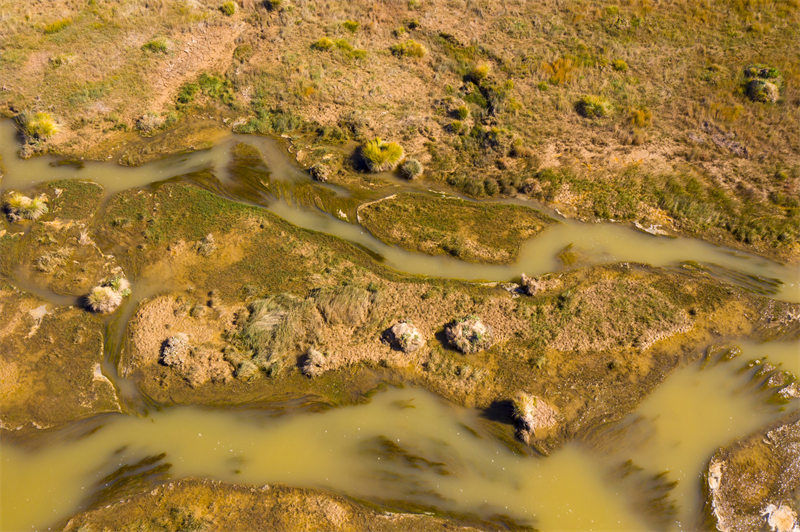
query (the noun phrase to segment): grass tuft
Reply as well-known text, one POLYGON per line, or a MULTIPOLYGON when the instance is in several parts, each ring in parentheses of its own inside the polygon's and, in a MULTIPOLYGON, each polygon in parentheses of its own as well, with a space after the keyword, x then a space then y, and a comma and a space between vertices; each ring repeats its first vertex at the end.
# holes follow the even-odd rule
POLYGON ((61 31, 70 25, 73 21, 69 18, 63 18, 49 24, 44 27, 44 33, 50 35, 61 31))
POLYGON ((333 48, 334 42, 330 38, 326 37, 322 37, 311 44, 311 48, 318 51, 327 51, 333 48))
POLYGON ((352 20, 347 20, 342 23, 342 24, 345 29, 349 31, 354 33, 359 29, 360 25, 360 23, 356 21, 352 20))
POLYGON ((375 138, 362 145, 359 152, 360 158, 367 170, 371 172, 379 172, 390 171, 395 168, 402 158, 404 153, 402 148, 399 144, 392 142, 384 142, 379 138, 375 138))
POLYGON ((23 113, 19 119, 25 133, 28 137, 40 140, 48 139, 58 131, 58 127, 52 116, 46 112, 37 112, 33 114, 23 113))
POLYGON ((402 177, 409 180, 413 180, 420 176, 423 172, 423 167, 421 163, 415 159, 411 158, 406 160, 399 166, 399 171, 402 177))
POLYGON ((227 16, 231 16, 235 14, 237 10, 237 6, 236 2, 232 1, 227 1, 220 6, 220 10, 223 14, 227 16))
POLYGON ((142 45, 142 50, 149 52, 166 54, 168 51, 168 45, 166 39, 160 38, 153 39, 142 45))
POLYGON ((586 118, 606 117, 611 111, 611 103, 605 98, 600 96, 586 95, 581 98, 575 105, 575 110, 582 116, 586 118))
POLYGON ((409 39, 405 41, 391 46, 390 49, 393 54, 399 57, 406 57, 421 58, 427 54, 427 50, 425 46, 418 42, 412 39, 409 39))

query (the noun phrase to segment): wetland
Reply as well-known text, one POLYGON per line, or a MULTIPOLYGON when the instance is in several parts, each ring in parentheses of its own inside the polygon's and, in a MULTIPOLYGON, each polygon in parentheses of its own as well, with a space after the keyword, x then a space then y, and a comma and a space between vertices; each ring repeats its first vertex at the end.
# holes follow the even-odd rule
POLYGON ((0 432, 0 530, 703 530, 792 532, 800 529, 800 72, 796 55, 800 10, 794 2, 516 2, 454 1, 355 2, 212 0, 22 3, 0 0, 0 432))

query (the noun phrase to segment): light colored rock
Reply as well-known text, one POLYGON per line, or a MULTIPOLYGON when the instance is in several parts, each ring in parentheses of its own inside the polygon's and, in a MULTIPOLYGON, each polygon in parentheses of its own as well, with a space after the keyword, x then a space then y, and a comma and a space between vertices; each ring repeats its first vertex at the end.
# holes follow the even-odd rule
POLYGON ((493 344, 493 336, 490 327, 475 316, 469 316, 460 320, 454 321, 448 324, 445 328, 445 335, 448 342, 451 346, 465 354, 475 353, 488 348, 493 344))
POLYGON ((557 411, 553 407, 540 397, 523 392, 519 392, 512 402, 514 411, 513 414, 517 422, 517 436, 526 443, 530 443, 531 437, 539 435, 541 432, 556 426, 558 422, 558 416, 557 411))
POLYGON ((760 514, 766 517, 768 525, 773 532, 797 532, 800 528, 797 522, 797 513, 789 506, 785 504, 778 506, 774 504, 769 504, 760 514))
POLYGON ((166 339, 162 347, 160 359, 161 363, 170 367, 177 367, 184 364, 190 353, 191 349, 188 335, 184 333, 178 333, 166 339))
POLYGON ((162 364, 171 368, 193 388, 211 382, 226 382, 231 378, 233 373, 231 364, 226 360, 221 352, 207 347, 191 347, 187 333, 178 333, 166 339, 163 345, 160 358, 162 364))
POLYGON ((531 296, 557 288, 562 282, 556 277, 545 279, 527 276, 524 272, 521 276, 521 285, 524 293, 531 296))
POLYGON ((303 374, 309 377, 316 377, 322 375, 327 369, 327 360, 324 354, 313 348, 309 348, 305 358, 301 366, 301 370, 303 374))
POLYGON ((425 345, 425 341, 417 328, 412 324, 406 321, 402 321, 395 324, 384 333, 384 340, 393 348, 407 353, 411 353, 416 351, 425 345))

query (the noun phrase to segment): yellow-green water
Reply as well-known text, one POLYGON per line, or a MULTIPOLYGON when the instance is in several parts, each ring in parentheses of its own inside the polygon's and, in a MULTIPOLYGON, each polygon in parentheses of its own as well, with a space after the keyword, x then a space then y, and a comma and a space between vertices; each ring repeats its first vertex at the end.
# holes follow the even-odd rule
POLYGON ((701 475, 713 450, 747 434, 777 416, 779 408, 766 403, 758 391, 749 387, 734 361, 700 370, 696 365, 677 371, 631 415, 636 432, 647 436, 627 439, 610 454, 572 444, 546 458, 516 455, 484 432, 477 412, 456 407, 415 388, 391 389, 376 394, 369 403, 317 413, 297 413, 276 418, 256 410, 210 410, 174 407, 142 417, 118 415, 81 423, 81 433, 98 424, 99 429, 76 439, 76 429, 49 436, 30 449, 2 442, 0 457, 0 526, 4 530, 40 528, 64 520, 97 488, 98 481, 110 472, 147 456, 165 453, 172 477, 199 476, 257 485, 280 482, 296 486, 328 488, 357 497, 413 502, 447 511, 475 513, 486 518, 499 513, 546 530, 632 530, 649 528, 653 523, 652 509, 635 501, 631 487, 616 481, 610 470, 619 459, 629 459, 652 474, 668 471, 667 478, 679 483, 669 496, 678 506, 678 520, 686 530, 696 527, 700 505, 701 475))

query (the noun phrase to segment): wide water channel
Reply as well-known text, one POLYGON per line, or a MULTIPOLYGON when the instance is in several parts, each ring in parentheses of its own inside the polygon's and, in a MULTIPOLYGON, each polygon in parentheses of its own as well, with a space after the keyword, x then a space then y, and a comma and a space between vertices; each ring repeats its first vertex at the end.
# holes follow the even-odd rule
MULTIPOLYGON (((204 477, 258 485, 280 482, 295 486, 328 488, 357 497, 381 501, 399 501, 449 512, 473 514, 488 520, 499 515, 545 530, 618 530, 696 528, 700 521, 702 473, 713 451, 774 419, 782 409, 766 401, 762 391, 752 386, 735 361, 702 368, 697 364, 678 370, 620 426, 632 433, 610 452, 597 450, 590 445, 571 444, 546 458, 517 455, 488 434, 478 412, 455 407, 418 388, 391 388, 377 393, 369 403, 314 413, 298 413, 277 417, 259 410, 172 407, 142 417, 118 415, 102 416, 41 437, 32 447, 0 443, 1 527, 5 530, 27 530, 59 523, 107 485, 103 478, 123 467, 165 453, 152 467, 168 463, 171 478, 204 477), (667 495, 672 512, 651 503, 662 493, 646 491, 647 482, 666 470, 665 480, 678 483, 667 495), (629 459, 643 470, 634 479, 619 475, 619 466, 629 459)), ((744 357, 759 356, 760 350, 747 348, 744 357)))
MULTIPOLYGON (((545 530, 624 530, 658 528, 696 529, 700 522, 702 472, 713 451, 776 418, 782 409, 768 403, 735 361, 701 369, 696 365, 676 371, 620 427, 645 437, 626 438, 609 453, 588 444, 573 443, 546 458, 517 455, 490 435, 480 413, 450 405, 414 387, 378 392, 369 403, 316 413, 297 413, 277 417, 261 410, 169 408, 141 416, 105 415, 39 436, 27 446, 0 440, 0 528, 4 530, 38 529, 61 523, 107 485, 103 479, 120 468, 164 453, 151 467, 167 464, 170 477, 198 476, 251 484, 280 483, 304 487, 321 487, 358 497, 495 519, 498 515, 545 530), (650 502, 661 494, 642 487, 665 470, 664 479, 678 483, 667 495, 671 510, 650 502), (630 460, 640 468, 636 476, 620 476, 620 464, 630 460)), ((266 207, 297 226, 330 233, 373 250, 392 268, 410 273, 474 280, 508 281, 523 272, 533 275, 560 269, 556 254, 570 243, 595 262, 633 261, 673 267, 687 260, 721 268, 728 276, 779 281, 774 297, 800 302, 800 272, 796 268, 692 239, 655 237, 618 224, 584 224, 564 219, 524 245, 517 265, 488 266, 406 252, 379 242, 359 226, 275 200, 266 207)), ((136 168, 124 168, 106 163, 85 163, 82 167, 62 165, 49 156, 22 162, 16 158, 12 125, 0 121, 0 151, 4 174, 2 189, 23 189, 45 180, 78 178, 97 181, 109 194, 210 167, 224 183, 232 145, 240 141, 256 145, 275 177, 305 181, 307 176, 290 163, 287 154, 273 140, 225 135, 213 149, 169 158, 136 168)), ((764 357, 795 373, 800 369, 800 342, 742 345, 745 357, 764 357)))

